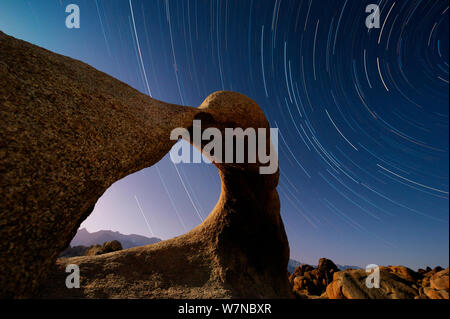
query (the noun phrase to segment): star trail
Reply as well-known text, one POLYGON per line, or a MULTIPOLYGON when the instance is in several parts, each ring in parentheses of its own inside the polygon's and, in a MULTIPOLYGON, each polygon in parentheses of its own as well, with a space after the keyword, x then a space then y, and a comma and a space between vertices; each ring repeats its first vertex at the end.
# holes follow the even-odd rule
MULTIPOLYGON (((116 1, 3 1, 0 5, 0 28, 5 32, 62 54, 82 60, 157 99, 179 104, 197 106, 211 93, 218 90, 237 90, 253 99, 261 106, 272 127, 279 127, 279 151, 281 212, 290 242, 292 258, 314 264, 319 257, 328 257, 339 263, 363 266, 370 264, 402 264, 412 267, 437 264, 448 266, 448 161, 449 10, 448 1, 432 0, 363 1, 359 0, 301 1, 276 0, 152 1, 130 0, 116 1), (78 3, 81 13, 81 29, 69 30, 64 27, 64 7, 70 3, 78 3), (380 28, 367 28, 365 7, 373 2, 380 8, 380 28), (28 17, 22 25, 12 20, 22 14, 28 17)), ((205 219, 218 198, 220 187, 216 169, 206 164, 172 164, 167 155, 160 163, 119 181, 108 190, 84 225, 92 230, 108 228, 126 233, 154 234, 164 239, 184 233, 205 219)))

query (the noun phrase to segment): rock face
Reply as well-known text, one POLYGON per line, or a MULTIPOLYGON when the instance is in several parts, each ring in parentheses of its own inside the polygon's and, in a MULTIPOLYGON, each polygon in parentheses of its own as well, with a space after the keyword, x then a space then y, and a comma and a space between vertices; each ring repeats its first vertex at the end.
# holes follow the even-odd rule
POLYGON ((433 275, 430 280, 430 288, 449 291, 449 268, 446 269, 438 272, 433 275))
POLYGON ((69 247, 65 249, 60 253, 59 258, 67 258, 79 256, 90 256, 99 255, 111 252, 118 251, 123 249, 122 244, 116 240, 111 241, 103 243, 102 245, 98 244, 90 246, 77 246, 69 247))
POLYGON ((449 292, 445 290, 441 290, 435 289, 428 287, 424 287, 419 297, 421 299, 449 299, 449 292))
POLYGON ((319 261, 317 269, 309 265, 302 265, 298 267, 290 277, 289 279, 294 291, 300 298, 305 297, 310 297, 311 295, 318 296, 322 295, 325 291, 327 286, 333 279, 333 274, 339 270, 335 264, 330 260, 322 257, 319 261))
POLYGON ((430 267, 426 270, 420 269, 416 272, 406 267, 400 266, 394 266, 384 267, 380 266, 380 288, 367 288, 365 282, 368 274, 363 270, 347 270, 338 272, 334 274, 333 280, 326 289, 327 296, 331 299, 449 299, 449 276, 448 278, 449 268, 441 270, 443 268, 437 267, 432 271, 430 267))
POLYGON ((388 272, 393 274, 405 280, 410 282, 415 283, 423 277, 420 273, 416 272, 409 268, 402 266, 390 266, 386 267, 384 266, 380 266, 380 270, 388 272))
POLYGON ((436 267, 436 268, 425 273, 422 282, 422 286, 420 290, 419 298, 440 299, 449 299, 449 268, 444 270, 440 267, 436 267))
MULTIPOLYGON (((432 269, 429 267, 427 267, 427 269, 425 271, 421 272, 422 276, 423 276, 420 281, 422 287, 429 287, 430 285, 430 281, 432 276, 437 273, 443 270, 444 269, 439 266, 438 266, 433 269, 432 269)), ((419 270, 420 272, 420 269, 419 270)))
POLYGON ((325 258, 321 258, 317 268, 304 264, 296 268, 289 279, 293 292, 297 298, 306 299, 318 299, 316 298, 329 299, 449 299, 449 268, 444 270, 440 267, 423 269, 420 269, 416 272, 404 266, 380 266, 380 288, 370 288, 366 287, 366 280, 369 274, 365 270, 359 269, 347 269, 340 272, 338 268, 331 260, 325 258))
POLYGON ((271 298, 291 296, 286 270, 289 256, 289 246, 279 211, 280 205, 276 189, 279 174, 259 175, 259 164, 216 164, 222 183, 222 191, 216 206, 204 222, 183 236, 148 246, 132 248, 103 255, 68 258, 55 261, 59 253, 68 245, 82 222, 91 212, 97 200, 112 183, 132 173, 155 164, 169 151, 175 142, 170 139, 170 132, 177 127, 192 128, 193 119, 202 119, 202 127, 216 127, 223 131, 225 127, 268 128, 268 122, 258 105, 246 96, 232 92, 217 92, 210 95, 198 109, 161 102, 142 94, 125 84, 85 64, 13 38, 0 32, 0 194, 0 239, 0 292, 1 297, 121 297, 187 297, 262 297, 271 298), (78 264, 81 276, 81 289, 65 288, 65 264, 78 264))

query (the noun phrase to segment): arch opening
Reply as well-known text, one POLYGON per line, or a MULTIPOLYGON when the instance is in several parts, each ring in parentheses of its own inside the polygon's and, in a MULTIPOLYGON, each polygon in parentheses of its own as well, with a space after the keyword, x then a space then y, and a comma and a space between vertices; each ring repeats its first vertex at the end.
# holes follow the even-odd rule
MULTIPOLYGON (((93 210, 81 224, 77 232, 70 242, 69 246, 60 253, 60 257, 71 257, 84 255, 90 246, 103 244, 108 241, 119 240, 123 249, 151 244, 183 235, 200 224, 207 218, 219 199, 221 188, 221 183, 217 168, 211 162, 173 164, 168 153, 160 162, 129 175, 117 181, 110 186, 97 201, 93 210)), ((200 153, 197 149, 182 139, 176 143, 187 143, 192 157, 195 152, 200 153)))

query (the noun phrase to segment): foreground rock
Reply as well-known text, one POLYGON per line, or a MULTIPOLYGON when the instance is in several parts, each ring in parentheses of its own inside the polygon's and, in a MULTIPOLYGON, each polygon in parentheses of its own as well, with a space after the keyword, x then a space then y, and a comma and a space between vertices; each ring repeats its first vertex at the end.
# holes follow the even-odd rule
POLYGON ((449 268, 443 270, 435 269, 426 273, 425 272, 425 277, 422 281, 422 286, 420 290, 420 299, 425 297, 431 299, 449 299, 449 268))
POLYGON ((380 266, 380 288, 367 288, 366 283, 369 273, 362 269, 348 269, 341 271, 336 266, 331 260, 324 258, 320 258, 317 268, 304 264, 296 268, 294 272, 290 275, 289 279, 293 292, 297 298, 304 299, 316 299, 320 298, 325 299, 449 299, 449 268, 443 270, 441 267, 422 269, 416 272, 404 266, 380 266))
POLYGON ((439 290, 444 290, 448 291, 449 289, 449 268, 446 269, 438 272, 433 275, 430 280, 430 288, 436 289, 439 290))
POLYGON ((0 297, 26 297, 39 295, 43 297, 122 297, 126 298, 155 297, 185 298, 210 297, 282 298, 291 296, 286 270, 289 256, 289 246, 279 211, 280 205, 277 192, 278 174, 259 175, 259 164, 217 164, 222 182, 222 192, 215 208, 203 223, 185 235, 156 244, 99 255, 61 259, 55 264, 57 256, 70 242, 82 222, 92 211, 97 200, 112 183, 132 173, 155 164, 168 152, 175 142, 169 139, 171 130, 178 127, 190 128, 194 119, 202 119, 202 127, 215 126, 223 131, 225 127, 268 128, 268 123, 258 104, 241 94, 230 92, 217 92, 209 96, 198 109, 161 102, 142 94, 125 84, 85 64, 13 38, 0 32, 0 193, 0 239, 0 266, 0 297), (78 264, 81 275, 81 289, 65 288, 65 264, 78 264))
POLYGON ((333 280, 329 286, 326 289, 327 296, 331 299, 412 299, 418 295, 418 290, 412 287, 413 283, 406 280, 396 275, 392 272, 384 270, 380 270, 380 288, 368 288, 366 285, 367 274, 365 270, 346 270, 334 274, 333 280))

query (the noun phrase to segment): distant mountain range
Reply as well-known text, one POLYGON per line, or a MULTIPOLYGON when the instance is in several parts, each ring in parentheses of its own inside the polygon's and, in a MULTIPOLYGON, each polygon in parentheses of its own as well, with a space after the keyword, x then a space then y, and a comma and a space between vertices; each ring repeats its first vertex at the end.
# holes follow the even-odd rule
MULTIPOLYGON (((293 259, 289 259, 288 266, 288 272, 292 274, 296 268, 305 263, 302 263, 298 261, 293 259)), ((355 269, 361 269, 361 268, 357 266, 347 265, 342 265, 336 264, 336 266, 340 269, 338 270, 355 269)), ((318 266, 316 265, 310 265, 313 266, 315 268, 318 266)))
POLYGON ((123 249, 131 248, 138 246, 142 246, 156 243, 161 241, 161 239, 154 237, 149 238, 145 236, 134 234, 126 235, 119 232, 118 231, 102 230, 95 232, 90 233, 84 228, 80 228, 75 236, 72 240, 70 244, 72 247, 77 246, 85 246, 100 245, 106 242, 110 241, 115 240, 119 241, 122 245, 123 249))

